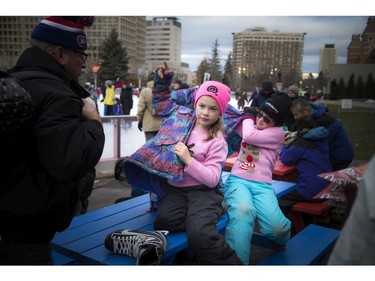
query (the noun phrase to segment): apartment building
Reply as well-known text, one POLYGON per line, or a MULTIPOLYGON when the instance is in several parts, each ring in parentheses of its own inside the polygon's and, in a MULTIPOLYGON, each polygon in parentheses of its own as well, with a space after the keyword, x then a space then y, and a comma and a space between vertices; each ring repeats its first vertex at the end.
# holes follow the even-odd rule
POLYGON ((152 72, 165 61, 169 64, 167 65, 175 70, 175 75, 178 74, 181 67, 181 24, 178 18, 174 17, 153 17, 152 20, 148 20, 146 28, 146 49, 145 53, 146 57, 146 72, 152 72))
POLYGON ((36 23, 40 21, 44 17, 36 16, 27 16, 23 17, 17 16, 0 16, 0 68, 7 69, 14 66, 19 56, 26 47, 29 46, 30 35, 36 23))
POLYGON ((285 85, 289 85, 299 81, 301 78, 301 70, 303 57, 304 43, 304 39, 305 33, 281 32, 277 30, 269 32, 263 27, 247 28, 242 32, 233 33, 233 57, 236 82, 236 89, 253 89, 254 86, 259 86, 262 80, 270 79, 277 83, 281 83, 285 85))
POLYGON ((319 71, 323 72, 323 73, 327 71, 328 67, 332 64, 337 64, 338 60, 338 49, 334 47, 336 46, 333 44, 325 44, 325 48, 324 49, 320 49, 320 58, 319 71))
MULTIPOLYGON (((101 44, 109 35, 113 28, 117 31, 120 41, 127 50, 129 61, 129 79, 137 80, 139 76, 144 76, 145 60, 146 24, 146 16, 96 16, 93 26, 84 29, 88 39, 88 48, 87 52, 89 55, 87 62, 87 67, 82 79, 89 81, 93 79, 92 75, 92 67, 99 65, 99 53, 101 44)), ((44 17, 38 16, 0 16, 0 68, 8 69, 13 66, 24 49, 28 46, 31 33, 35 25, 44 17)))

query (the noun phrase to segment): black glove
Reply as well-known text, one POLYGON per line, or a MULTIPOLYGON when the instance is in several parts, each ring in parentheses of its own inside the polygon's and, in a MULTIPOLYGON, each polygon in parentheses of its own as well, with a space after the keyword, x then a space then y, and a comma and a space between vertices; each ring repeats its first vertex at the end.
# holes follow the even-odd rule
POLYGON ((144 122, 140 121, 138 123, 138 129, 142 132, 143 123, 144 122))
POLYGON ((250 118, 254 120, 256 119, 257 112, 257 108, 255 107, 244 107, 243 112, 245 118, 250 118))

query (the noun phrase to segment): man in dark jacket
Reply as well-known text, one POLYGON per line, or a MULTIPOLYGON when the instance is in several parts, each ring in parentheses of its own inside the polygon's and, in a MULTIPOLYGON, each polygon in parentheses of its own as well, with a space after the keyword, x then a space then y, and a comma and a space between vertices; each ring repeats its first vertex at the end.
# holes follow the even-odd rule
POLYGON ((274 94, 273 84, 272 81, 268 80, 266 80, 261 83, 261 91, 255 94, 252 102, 251 107, 258 107, 267 99, 273 94, 274 94))
POLYGON ((122 86, 122 89, 120 95, 120 102, 121 102, 124 115, 130 115, 130 112, 133 106, 133 88, 131 84, 129 85, 128 83, 124 83, 122 86))
POLYGON ((308 99, 303 98, 299 98, 294 100, 291 107, 291 111, 295 120, 303 117, 310 116, 317 121, 319 125, 325 127, 329 132, 328 143, 329 141, 329 152, 330 160, 333 171, 344 169, 348 167, 354 158, 354 150, 352 146, 345 130, 341 123, 335 118, 328 114, 328 108, 321 104, 313 103, 309 103, 308 99))
POLYGON ((32 33, 31 47, 24 51, 11 71, 13 75, 20 78, 25 89, 29 91, 35 105, 36 115, 32 133, 24 139, 21 146, 7 148, 10 152, 2 155, 2 162, 6 162, 7 157, 19 157, 20 171, 13 179, 13 187, 5 194, 0 197, 0 264, 53 264, 50 242, 57 231, 61 231, 69 226, 74 215, 80 190, 80 179, 95 167, 101 157, 105 139, 101 119, 94 106, 85 99, 89 94, 78 83, 78 78, 85 67, 87 43, 83 27, 93 24, 93 17, 48 17, 37 24, 32 33))

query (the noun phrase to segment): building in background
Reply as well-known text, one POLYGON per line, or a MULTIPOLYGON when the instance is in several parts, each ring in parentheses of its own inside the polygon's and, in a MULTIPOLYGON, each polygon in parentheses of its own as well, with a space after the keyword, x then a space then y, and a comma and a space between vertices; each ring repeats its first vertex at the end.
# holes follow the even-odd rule
POLYGON ((301 80, 301 69, 303 57, 304 45, 304 37, 306 33, 299 33, 274 31, 269 32, 263 27, 247 28, 242 32, 233 33, 233 68, 235 72, 236 89, 244 90, 253 88, 260 85, 261 81, 268 79, 272 80, 278 84, 278 88, 283 88, 283 85, 291 85, 301 80))
POLYGON ((150 20, 147 20, 146 33, 146 73, 154 72, 156 68, 166 62, 170 68, 174 69, 174 78, 178 79, 191 85, 193 82, 193 75, 190 70, 188 64, 181 62, 181 53, 182 45, 181 47, 182 35, 182 27, 181 23, 177 17, 154 17, 150 20))
POLYGON ((367 25, 363 31, 362 35, 358 34, 353 34, 351 41, 348 47, 347 58, 347 64, 364 64, 368 63, 368 59, 373 49, 375 49, 375 16, 368 17, 367 25))
POLYGON ((138 86, 137 80, 146 78, 145 70, 145 52, 146 30, 146 16, 96 16, 93 26, 85 29, 88 40, 88 55, 89 53, 87 70, 89 77, 92 76, 92 66, 100 64, 99 55, 100 47, 103 41, 108 38, 111 31, 113 29, 117 30, 119 40, 126 49, 129 60, 128 80, 132 83, 138 86))
POLYGON ((29 45, 30 36, 32 31, 34 27, 43 17, 37 16, 29 16, 25 17, 13 16, 0 16, 0 68, 8 69, 14 66, 23 50, 29 45))
MULTIPOLYGON (((87 81, 93 81, 92 67, 99 65, 99 53, 101 44, 109 35, 113 27, 117 32, 120 40, 126 48, 129 60, 129 79, 133 81, 137 81, 139 76, 146 77, 144 73, 145 65, 146 16, 122 16, 118 17, 96 16, 92 27, 84 29, 88 39, 88 48, 87 52, 89 56, 87 60, 87 67, 81 79, 87 81)), ((44 16, 0 16, 0 68, 7 69, 14 66, 19 56, 25 48, 29 46, 30 35, 34 27, 44 16)))
POLYGON ((334 47, 336 46, 333 44, 325 44, 325 48, 324 49, 320 49, 320 59, 319 72, 323 72, 323 74, 327 71, 328 67, 332 64, 337 64, 338 60, 338 49, 334 47))
POLYGON ((375 75, 375 64, 333 64, 329 66, 327 71, 328 75, 328 87, 330 87, 330 84, 334 79, 338 84, 341 78, 346 85, 348 85, 349 79, 353 75, 356 83, 358 81, 358 77, 361 77, 363 82, 366 83, 368 75, 371 73, 373 78, 375 75))
POLYGON ((330 94, 333 90, 331 88, 332 84, 337 84, 341 81, 347 86, 351 77, 353 77, 355 83, 357 83, 360 77, 365 85, 369 76, 375 77, 375 64, 369 62, 370 53, 375 49, 375 17, 372 16, 368 18, 367 24, 361 35, 357 34, 353 34, 348 47, 347 60, 347 64, 331 64, 326 71, 326 85, 323 90, 324 93, 330 94))
POLYGON ((176 70, 181 67, 181 24, 178 18, 174 17, 153 17, 152 20, 147 20, 146 33, 146 70, 150 72, 154 71, 158 66, 162 65, 164 61, 168 63, 168 66, 176 70))

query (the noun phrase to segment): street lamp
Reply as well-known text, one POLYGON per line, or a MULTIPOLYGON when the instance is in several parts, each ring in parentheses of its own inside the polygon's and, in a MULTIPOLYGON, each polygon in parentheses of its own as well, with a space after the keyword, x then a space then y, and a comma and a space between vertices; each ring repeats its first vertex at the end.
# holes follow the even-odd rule
POLYGON ((269 79, 273 80, 273 76, 276 72, 277 74, 278 69, 276 66, 275 68, 271 68, 269 74, 270 74, 269 79))
POLYGON ((242 74, 246 72, 246 68, 244 67, 240 67, 238 68, 239 80, 239 90, 242 91, 241 86, 242 82, 241 84, 242 80, 242 74))

